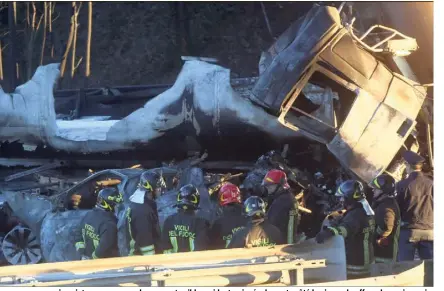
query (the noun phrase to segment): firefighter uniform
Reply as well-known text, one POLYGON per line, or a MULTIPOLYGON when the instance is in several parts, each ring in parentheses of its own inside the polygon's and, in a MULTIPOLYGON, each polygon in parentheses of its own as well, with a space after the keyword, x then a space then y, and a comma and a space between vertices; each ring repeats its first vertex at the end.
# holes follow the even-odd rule
POLYGON ((398 243, 400 232, 401 221, 400 216, 400 210, 395 198, 393 197, 385 197, 380 200, 374 202, 372 206, 375 212, 376 233, 375 238, 384 238, 384 243, 379 243, 375 240, 374 246, 375 262, 378 263, 389 263, 396 262, 398 251, 398 243))
POLYGON ((267 214, 269 222, 277 227, 286 239, 286 243, 290 244, 294 243, 297 232, 299 221, 300 220, 298 208, 298 203, 296 199, 292 193, 288 190, 285 190, 280 193, 275 195, 267 214))
POLYGON ((179 209, 178 213, 169 216, 165 221, 162 232, 162 246, 165 253, 169 253, 188 252, 206 250, 209 248, 209 222, 203 218, 196 216, 193 210, 185 210, 179 209))
POLYGON ((340 220, 337 226, 333 226, 328 228, 335 235, 340 235, 344 237, 345 241, 347 268, 347 278, 358 278, 370 275, 370 264, 374 263, 374 250, 373 245, 375 226, 375 221, 374 217, 367 214, 363 207, 359 205, 347 211, 343 217, 340 220))
POLYGON ((162 254, 160 243, 160 230, 157 209, 156 203, 152 200, 148 200, 143 204, 131 202, 126 210, 127 228, 129 232, 130 242, 129 255, 154 255, 155 253, 162 254))
POLYGON ((264 218, 255 220, 249 222, 246 226, 242 228, 234 234, 232 239, 227 248, 243 248, 249 246, 254 247, 271 246, 275 245, 284 244, 285 241, 281 232, 278 228, 265 219, 264 218))
POLYGON ((75 247, 82 256, 94 259, 103 258, 117 257, 119 254, 117 240, 118 231, 117 230, 117 219, 113 213, 98 208, 94 208, 87 213, 82 222, 82 235, 83 241, 77 242, 75 247))
POLYGON ((238 204, 222 207, 223 215, 216 220, 211 228, 210 233, 211 245, 213 249, 218 249, 227 248, 232 238, 233 234, 247 224, 247 218, 243 215, 242 210, 242 205, 238 204))

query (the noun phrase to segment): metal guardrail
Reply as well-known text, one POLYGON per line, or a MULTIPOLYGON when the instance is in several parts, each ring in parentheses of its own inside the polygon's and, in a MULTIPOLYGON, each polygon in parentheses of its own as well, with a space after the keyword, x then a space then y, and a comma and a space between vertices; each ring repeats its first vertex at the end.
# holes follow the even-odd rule
POLYGON ((151 281, 159 281, 159 286, 164 286, 165 280, 172 279, 178 279, 219 275, 232 275, 244 273, 264 272, 283 271, 290 271, 290 279, 292 283, 291 285, 304 285, 304 278, 303 273, 304 269, 325 267, 325 260, 315 260, 307 261, 300 259, 292 260, 287 262, 271 263, 252 264, 240 266, 224 267, 219 267, 200 269, 185 270, 181 271, 168 270, 152 274, 149 276, 151 281))
POLYGON ((126 279, 146 277, 146 282, 151 282, 151 286, 165 286, 165 281, 179 279, 190 280, 189 284, 192 285, 193 279, 197 277, 224 276, 263 272, 277 272, 288 271, 291 285, 304 285, 304 269, 321 268, 326 267, 326 260, 304 260, 296 257, 292 258, 279 257, 282 262, 262 263, 243 263, 204 265, 181 267, 172 267, 168 268, 160 267, 146 267, 146 271, 126 271, 121 269, 97 273, 92 273, 67 276, 61 276, 48 274, 34 277, 30 276, 0 277, 0 286, 42 286, 67 285, 81 282, 87 284, 89 279, 96 281, 112 279, 126 279))

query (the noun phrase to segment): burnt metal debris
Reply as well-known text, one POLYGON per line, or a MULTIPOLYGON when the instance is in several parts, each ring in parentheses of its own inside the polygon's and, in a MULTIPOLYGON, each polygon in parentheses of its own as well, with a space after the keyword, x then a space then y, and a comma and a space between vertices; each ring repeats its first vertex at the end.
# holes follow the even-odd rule
MULTIPOLYGON (((75 249, 75 242, 81 238, 80 222, 88 210, 95 206, 97 192, 103 187, 109 185, 115 185, 123 195, 124 203, 117 209, 119 238, 119 249, 122 256, 128 255, 128 239, 124 214, 129 198, 133 194, 137 187, 141 173, 147 170, 140 168, 129 168, 125 169, 105 170, 89 174, 85 172, 85 178, 76 183, 67 189, 61 189, 59 193, 48 196, 22 191, 4 191, 3 195, 12 211, 28 229, 38 237, 42 256, 45 261, 50 262, 80 260, 75 249)), ((271 151, 261 156, 253 167, 248 170, 232 170, 228 172, 222 172, 218 169, 212 169, 203 170, 200 166, 204 161, 206 155, 185 160, 178 163, 152 169, 162 174, 167 186, 164 192, 156 201, 159 214, 159 221, 162 226, 165 219, 176 211, 175 207, 177 191, 181 186, 191 183, 197 187, 201 195, 200 207, 197 213, 211 222, 215 220, 220 212, 217 197, 214 193, 224 182, 229 181, 241 186, 243 199, 251 195, 251 190, 259 186, 265 173, 272 168, 279 168, 288 173, 290 183, 301 205, 303 216, 301 229, 306 237, 313 237, 319 230, 325 215, 337 207, 338 202, 334 196, 321 190, 319 180, 309 173, 289 166, 287 161, 279 151, 271 151)))
MULTIPOLYGON (((219 212, 215 193, 223 182, 228 180, 240 186, 244 199, 254 193, 268 170, 278 168, 286 172, 291 186, 301 206, 302 218, 300 228, 307 238, 313 237, 324 224, 333 223, 326 216, 334 217, 342 208, 334 193, 341 182, 350 178, 358 178, 365 182, 385 171, 400 179, 404 168, 400 153, 407 149, 431 155, 431 147, 423 148, 418 141, 417 126, 427 124, 427 111, 422 106, 427 95, 419 84, 399 74, 393 63, 382 61, 400 49, 399 42, 369 43, 365 33, 358 37, 353 30, 353 21, 341 19, 337 8, 315 5, 309 13, 292 24, 261 57, 258 77, 230 80, 230 70, 194 58, 187 60, 174 85, 156 85, 52 91, 59 72, 57 63, 39 67, 32 80, 20 86, 11 94, 0 92, 0 130, 1 154, 0 165, 8 167, 38 167, 4 177, 6 182, 27 179, 65 165, 59 172, 90 168, 95 169, 76 181, 60 178, 40 184, 0 187, 2 198, 22 225, 12 233, 1 234, 7 238, 25 229, 34 243, 33 234, 41 247, 34 257, 18 257, 25 248, 15 245, 18 254, 3 253, 9 263, 35 263, 41 259, 47 262, 79 260, 74 244, 80 237, 79 225, 87 210, 94 207, 96 190, 107 183, 115 182, 125 201, 118 210, 119 248, 121 255, 128 255, 124 217, 125 207, 136 188, 141 173, 146 169, 158 169, 167 181, 167 189, 157 201, 160 223, 174 211, 175 196, 180 186, 191 183, 201 192, 201 205, 198 214, 213 222, 219 212), (33 107, 34 115, 24 109, 33 107), (426 117, 417 120, 419 112, 426 117), (200 153, 190 158, 190 152, 200 153), (183 162, 163 162, 171 159, 183 162)), ((412 39, 402 35, 408 42, 407 51, 415 50, 412 39)))

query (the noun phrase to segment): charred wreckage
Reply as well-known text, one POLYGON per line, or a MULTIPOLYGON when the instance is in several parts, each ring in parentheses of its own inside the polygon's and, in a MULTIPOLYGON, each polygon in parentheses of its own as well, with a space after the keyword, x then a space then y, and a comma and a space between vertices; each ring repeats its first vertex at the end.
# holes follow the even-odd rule
POLYGON ((112 185, 118 187, 126 202, 119 207, 119 246, 121 255, 127 255, 124 216, 125 205, 136 189, 140 174, 146 169, 157 169, 167 181, 167 189, 157 201, 161 226, 166 217, 174 212, 173 206, 177 188, 190 182, 197 187, 202 196, 200 214, 212 222, 218 213, 216 193, 221 184, 228 180, 240 186, 245 197, 252 193, 269 169, 278 168, 285 170, 303 212, 300 231, 308 238, 318 233, 325 217, 340 208, 333 192, 342 180, 352 177, 367 183, 384 171, 399 179, 404 168, 400 155, 405 150, 413 150, 429 157, 432 168, 431 146, 420 140, 421 130, 431 123, 430 108, 425 107, 426 91, 424 87, 399 73, 400 69, 386 60, 416 50, 415 40, 389 28, 377 27, 393 32, 392 36, 380 41, 365 40, 369 31, 357 37, 351 21, 345 23, 336 7, 314 6, 306 15, 293 23, 260 58, 258 78, 230 79, 230 70, 198 59, 186 61, 174 85, 164 85, 52 91, 59 74, 59 64, 51 64, 39 67, 31 80, 20 86, 11 94, 0 91, 0 128, 1 150, 0 165, 6 167, 37 167, 4 178, 1 187, 2 249, 4 263, 17 264, 79 260, 74 244, 80 235, 79 225, 87 210, 94 206, 93 194, 102 187, 112 185), (76 168, 104 169, 74 177, 76 168), (15 180, 38 176, 38 182, 28 186, 15 180), (57 168, 61 169, 57 175, 44 174, 57 168), (161 163, 173 159, 184 162, 161 163))

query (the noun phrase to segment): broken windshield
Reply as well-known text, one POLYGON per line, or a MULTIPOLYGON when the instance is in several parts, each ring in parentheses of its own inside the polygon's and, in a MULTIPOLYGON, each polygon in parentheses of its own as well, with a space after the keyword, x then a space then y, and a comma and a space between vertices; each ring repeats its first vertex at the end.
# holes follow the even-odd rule
POLYGON ((333 80, 321 72, 315 71, 311 76, 295 100, 285 118, 285 120, 326 140, 331 140, 334 136, 345 120, 357 95, 352 91, 333 80))

